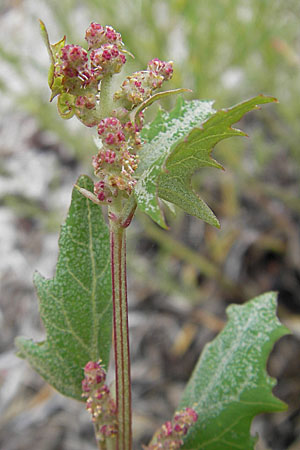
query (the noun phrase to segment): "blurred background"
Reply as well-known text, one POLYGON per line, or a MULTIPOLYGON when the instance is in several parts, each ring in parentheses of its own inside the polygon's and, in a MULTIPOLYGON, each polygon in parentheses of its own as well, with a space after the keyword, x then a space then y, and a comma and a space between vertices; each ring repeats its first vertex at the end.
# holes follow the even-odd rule
MULTIPOLYGON (((126 65, 119 81, 128 73, 145 68, 148 61, 154 57, 174 61, 175 74, 168 88, 186 87, 194 90, 187 98, 216 99, 215 108, 225 108, 261 93, 274 96, 281 102, 248 114, 239 126, 251 137, 229 139, 217 145, 213 156, 227 168, 225 172, 207 169, 195 174, 193 181, 194 186, 222 222, 220 231, 178 211, 176 217, 168 216, 169 232, 163 230, 139 213, 128 231, 129 260, 128 264, 135 448, 147 443, 155 428, 171 416, 178 403, 184 386, 205 344, 221 330, 226 320, 225 308, 232 302, 239 303, 268 290, 279 291, 279 317, 293 332, 276 345, 268 364, 268 372, 279 380, 274 392, 290 406, 285 413, 260 416, 253 422, 253 433, 261 434, 257 450, 300 450, 300 198, 300 151, 300 0, 116 0, 0 0, 0 276, 0 449, 5 450, 95 450, 92 426, 82 404, 64 398, 50 388, 26 363, 15 356, 14 337, 21 334, 42 341, 44 334, 32 281, 33 272, 37 269, 46 277, 53 276, 57 256, 59 227, 66 214, 70 199, 71 188, 80 173, 92 174, 90 157, 96 152, 90 132, 75 119, 64 121, 57 115, 55 101, 50 104, 47 81, 48 55, 39 33, 38 17, 46 23, 52 42, 56 42, 66 33, 68 42, 84 45, 85 30, 91 21, 111 25, 120 32, 127 47, 136 57, 126 65)), ((154 105, 147 117, 153 117, 156 110, 154 105)), ((161 103, 164 108, 173 107, 171 102, 161 103)))

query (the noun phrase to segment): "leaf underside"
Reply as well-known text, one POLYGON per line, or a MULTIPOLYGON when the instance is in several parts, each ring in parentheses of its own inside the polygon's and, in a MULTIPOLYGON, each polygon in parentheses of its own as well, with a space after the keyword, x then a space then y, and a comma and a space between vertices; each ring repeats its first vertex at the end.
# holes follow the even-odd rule
POLYGON ((259 107, 257 105, 277 101, 271 97, 266 97, 261 95, 225 110, 215 111, 212 106, 213 102, 200 100, 186 101, 179 99, 174 110, 169 113, 160 111, 154 121, 142 131, 142 136, 146 142, 143 149, 143 157, 136 174, 139 179, 135 188, 135 195, 139 208, 161 226, 166 228, 165 222, 159 198, 166 200, 180 207, 186 212, 199 218, 210 224, 219 227, 219 222, 212 211, 191 187, 191 178, 198 169, 205 167, 223 168, 211 156, 213 148, 217 143, 224 139, 235 136, 245 136, 245 132, 232 128, 232 125, 240 120, 248 112, 259 107))
MULTIPOLYGON (((81 383, 83 376, 83 368, 88 361, 102 359, 104 366, 108 365, 111 341, 112 311, 110 262, 109 251, 109 234, 99 206, 94 204, 80 194, 77 189, 73 189, 72 201, 66 221, 61 230, 59 245, 59 254, 55 277, 47 280, 38 273, 35 274, 34 281, 39 299, 40 314, 46 331, 46 341, 36 343, 22 337, 17 338, 18 356, 26 358, 36 371, 50 384, 64 395, 81 400, 81 383)), ((88 190, 93 190, 93 183, 87 176, 81 176, 76 184, 88 190)))
POLYGON ((270 292, 255 298, 243 305, 231 305, 227 310, 229 320, 223 331, 210 343, 205 348, 186 387, 179 409, 188 406, 194 408, 198 414, 198 420, 191 428, 184 440, 183 449, 198 450, 253 450, 257 438, 250 436, 250 426, 253 418, 259 413, 281 411, 286 409, 286 405, 274 396, 271 391, 276 382, 266 374, 266 365, 268 357, 276 340, 289 332, 276 318, 276 293, 270 292))

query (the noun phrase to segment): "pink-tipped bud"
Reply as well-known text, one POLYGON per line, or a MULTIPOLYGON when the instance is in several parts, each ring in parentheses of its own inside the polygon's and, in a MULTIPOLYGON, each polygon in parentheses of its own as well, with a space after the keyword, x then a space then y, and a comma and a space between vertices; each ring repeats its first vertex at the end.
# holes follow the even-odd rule
POLYGON ((103 425, 102 428, 101 426, 99 431, 103 436, 107 437, 111 437, 116 436, 117 432, 117 427, 115 424, 112 424, 108 425, 103 425))
POLYGON ((104 157, 105 162, 109 164, 113 164, 115 161, 116 157, 116 153, 114 151, 110 150, 106 150, 105 153, 104 157))
POLYGON ((167 437, 171 435, 173 431, 173 427, 171 421, 166 421, 168 422, 164 422, 166 423, 162 425, 162 434, 167 437))
POLYGON ((104 397, 110 393, 109 389, 107 385, 103 385, 102 387, 97 389, 95 393, 95 397, 99 400, 103 398, 104 397))
POLYGON ((125 140, 125 136, 123 130, 122 124, 117 118, 113 117, 109 117, 102 120, 101 121, 98 126, 98 133, 102 140, 107 146, 113 146, 117 150, 121 149, 122 144, 125 140))
POLYGON ((99 48, 105 44, 114 44, 120 47, 123 45, 121 35, 117 32, 110 26, 103 27, 99 24, 92 22, 88 28, 87 27, 85 38, 88 43, 89 50, 99 48))
POLYGON ((97 362, 91 361, 86 364, 86 365, 84 369, 85 378, 86 382, 90 385, 91 388, 94 388, 96 385, 101 383, 105 381, 106 377, 106 373, 104 369, 101 364, 101 361, 97 362))
POLYGON ((126 58, 124 54, 118 49, 117 45, 113 44, 105 44, 101 46, 101 47, 91 51, 90 55, 91 65, 94 71, 98 74, 102 76, 108 75, 112 75, 121 71, 122 67, 126 63, 126 58))
MULTIPOLYGON (((100 442, 104 441, 106 437, 114 437, 117 433, 116 405, 110 394, 110 391, 108 387, 104 382, 106 377, 106 374, 100 362, 89 361, 84 368, 84 379, 82 382, 82 389, 83 391, 82 396, 86 398, 86 409, 90 412, 96 431, 96 437, 100 442)), ((104 184, 101 180, 98 184, 100 188, 104 188, 104 184)))
POLYGON ((149 72, 144 71, 140 71, 133 74, 125 79, 121 86, 121 90, 115 93, 115 99, 123 99, 133 106, 141 103, 149 97, 150 97, 153 89, 152 84, 149 80, 149 72))
POLYGON ((183 410, 174 414, 174 420, 176 423, 180 423, 185 424, 189 426, 193 423, 197 421, 198 417, 198 415, 195 410, 189 407, 188 407, 183 410))
POLYGON ((147 70, 152 71, 157 74, 163 76, 164 80, 168 80, 172 78, 173 72, 173 62, 171 61, 168 62, 162 61, 157 58, 156 58, 148 62, 147 70))
POLYGON ((103 201, 105 201, 107 196, 106 194, 107 194, 105 190, 105 184, 102 180, 96 183, 95 182, 94 188, 94 192, 98 199, 98 200, 103 201))
POLYGON ((88 56, 86 51, 81 46, 77 45, 73 45, 69 44, 64 46, 61 50, 61 69, 64 75, 68 77, 74 77, 78 76, 79 72, 87 69, 88 56))
POLYGON ((182 436, 186 435, 189 429, 198 419, 198 415, 194 409, 188 407, 176 413, 175 414, 172 421, 165 422, 157 432, 153 441, 150 445, 143 448, 146 450, 159 450, 166 449, 179 450, 183 443, 182 436))
POLYGON ((94 109, 96 105, 96 99, 95 95, 91 94, 89 95, 83 96, 79 96, 77 97, 75 102, 75 106, 80 109, 84 109, 85 108, 91 110, 89 109, 94 109))

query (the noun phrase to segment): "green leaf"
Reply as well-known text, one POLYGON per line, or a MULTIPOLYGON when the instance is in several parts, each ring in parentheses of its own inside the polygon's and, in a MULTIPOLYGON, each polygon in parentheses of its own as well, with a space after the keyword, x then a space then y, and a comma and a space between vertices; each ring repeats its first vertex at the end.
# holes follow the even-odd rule
MULTIPOLYGON (((111 341, 112 307, 111 294, 111 284, 108 229, 102 216, 101 208, 82 196, 77 189, 73 189, 71 206, 65 223, 62 227, 59 242, 59 256, 55 275, 53 279, 46 279, 39 274, 35 274, 34 280, 39 298, 40 314, 46 330, 46 341, 36 343, 22 337, 17 338, 16 343, 19 350, 18 356, 26 358, 36 371, 50 384, 60 392, 65 395, 81 400, 81 381, 83 377, 83 366, 90 360, 102 359, 104 366, 108 366, 111 341)), ((89 177, 81 176, 76 184, 87 190, 92 190, 93 184, 89 177)))
POLYGON ((51 102, 54 98, 54 97, 63 92, 62 79, 64 78, 61 76, 57 76, 55 73, 55 64, 59 62, 61 54, 61 50, 65 45, 66 39, 65 35, 61 40, 54 44, 50 44, 49 36, 45 25, 43 21, 39 20, 40 24, 40 29, 42 37, 47 48, 51 63, 48 74, 48 84, 52 92, 50 100, 51 102))
POLYGON ((46 47, 47 48, 51 63, 52 64, 54 65, 55 64, 55 60, 53 54, 50 42, 49 37, 45 24, 42 20, 39 20, 40 26, 40 31, 46 47))
POLYGON ((130 118, 133 123, 138 123, 139 125, 139 113, 141 112, 153 104, 154 102, 162 99, 172 95, 176 95, 187 92, 191 92, 191 90, 183 88, 179 88, 179 89, 164 91, 154 94, 139 105, 130 113, 130 118))
POLYGON ((175 107, 170 113, 160 110, 156 118, 151 124, 144 127, 141 134, 143 139, 146 141, 142 151, 140 163, 136 172, 136 175, 139 179, 135 188, 135 196, 137 201, 138 207, 160 225, 166 229, 166 225, 158 198, 158 179, 162 172, 162 167, 167 157, 178 142, 182 140, 195 126, 199 126, 205 120, 214 112, 212 101, 201 101, 197 100, 189 101, 185 101, 179 97, 175 107))
POLYGON ((268 357, 276 340, 289 332, 279 321, 276 316, 276 293, 270 292, 255 298, 243 305, 232 305, 227 310, 229 321, 223 331, 210 343, 205 348, 188 383, 178 410, 188 406, 194 408, 198 414, 198 421, 191 428, 184 440, 183 449, 204 450, 230 450, 234 449, 253 450, 256 439, 250 436, 250 426, 253 419, 258 413, 280 411, 286 409, 285 404, 272 395, 272 389, 276 381, 268 376, 265 369, 268 357))
POLYGON ((58 96, 57 105, 58 111, 60 115, 63 119, 67 119, 72 118, 75 112, 74 99, 76 98, 72 95, 73 94, 63 93, 58 96))
POLYGON ((160 225, 166 227, 158 198, 160 197, 181 207, 184 211, 201 219, 212 225, 219 226, 219 222, 211 210, 191 188, 191 179, 196 170, 205 167, 223 168, 211 156, 213 147, 221 140, 234 136, 246 136, 242 131, 232 128, 232 124, 238 122, 245 113, 258 108, 258 105, 275 101, 272 97, 258 96, 245 102, 226 110, 214 111, 211 102, 196 101, 188 102, 180 101, 170 114, 160 112, 157 118, 146 130, 143 135, 147 142, 143 151, 141 163, 137 173, 140 177, 135 189, 135 194, 139 208, 147 214, 160 225))

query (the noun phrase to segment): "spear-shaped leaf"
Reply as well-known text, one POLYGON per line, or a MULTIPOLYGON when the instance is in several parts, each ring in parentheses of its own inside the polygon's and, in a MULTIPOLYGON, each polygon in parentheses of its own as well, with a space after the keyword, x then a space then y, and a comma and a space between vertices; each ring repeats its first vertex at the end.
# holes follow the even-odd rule
POLYGON ((198 419, 185 437, 182 449, 191 450, 253 450, 256 439, 250 436, 250 426, 253 418, 259 413, 281 411, 285 409, 285 404, 272 395, 272 388, 276 381, 268 376, 265 369, 268 357, 276 340, 288 333, 288 329, 281 325, 276 316, 276 294, 271 292, 255 298, 244 305, 232 305, 227 310, 229 321, 224 329, 217 338, 206 346, 193 373, 184 393, 179 409, 189 406, 195 409, 198 414, 198 419))
MULTIPOLYGON (((110 353, 112 313, 110 264, 109 251, 109 237, 107 227, 102 216, 101 208, 84 197, 78 190, 74 188, 72 196, 72 203, 65 223, 62 227, 59 242, 59 256, 55 275, 53 279, 46 279, 38 273, 35 274, 34 280, 39 298, 40 314, 46 330, 46 340, 38 343, 22 338, 17 338, 16 344, 19 350, 19 356, 27 359, 37 372, 50 384, 63 394, 81 400, 81 381, 83 377, 83 366, 90 360, 102 359, 103 363, 107 368, 110 353)), ((84 176, 79 178, 77 185, 90 191, 94 188, 92 182, 88 177, 84 176)))
POLYGON ((187 212, 215 226, 219 226, 218 220, 210 209, 193 190, 191 186, 191 179, 196 170, 205 167, 223 168, 211 156, 213 147, 220 141, 226 138, 234 136, 246 136, 242 131, 232 128, 232 124, 238 122, 245 113, 258 108, 258 105, 275 101, 275 98, 259 96, 226 110, 214 111, 212 107, 212 102, 204 102, 195 100, 191 102, 180 100, 173 111, 169 114, 160 112, 154 122, 144 131, 143 136, 146 141, 143 152, 143 158, 137 172, 139 179, 135 189, 135 194, 139 208, 145 212, 160 225, 165 227, 164 217, 159 202, 159 197, 177 205, 187 212))

